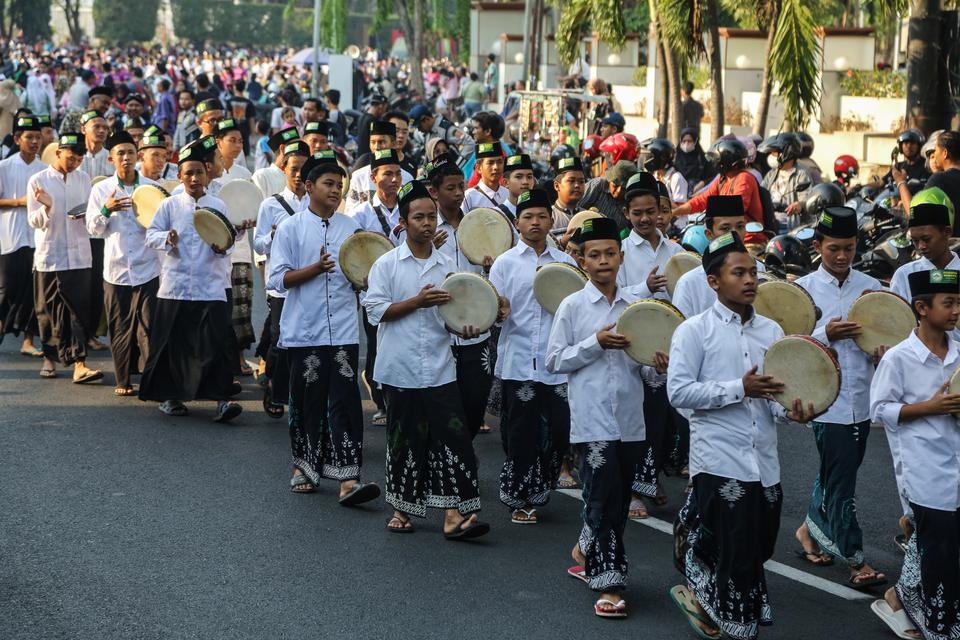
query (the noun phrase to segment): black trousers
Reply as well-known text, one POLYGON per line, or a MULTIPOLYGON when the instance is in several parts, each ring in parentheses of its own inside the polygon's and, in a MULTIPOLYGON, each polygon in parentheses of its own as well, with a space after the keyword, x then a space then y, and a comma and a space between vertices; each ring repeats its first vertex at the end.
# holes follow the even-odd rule
POLYGON ((364 331, 366 338, 366 353, 364 373, 371 389, 371 399, 374 403, 378 411, 384 411, 385 404, 383 391, 374 380, 373 375, 377 351, 377 327, 369 323, 365 307, 362 311, 362 322, 364 331))
POLYGON ((340 481, 359 479, 362 463, 363 431, 362 410, 357 371, 360 345, 349 345, 290 348, 286 350, 290 366, 290 405, 288 415, 293 463, 312 483, 317 484, 321 477, 340 481))
POLYGON ((115 369, 117 387, 131 387, 131 375, 144 370, 149 354, 149 335, 156 304, 159 281, 159 276, 147 282, 136 286, 116 285, 104 282, 104 296, 111 347, 111 351, 115 369))
POLYGON ((100 238, 90 238, 90 243, 92 260, 91 275, 89 286, 90 315, 86 325, 90 328, 88 339, 96 336, 101 328, 101 323, 105 317, 103 268, 105 240, 100 238))
POLYGON ((270 380, 271 400, 277 404, 287 404, 289 400, 290 389, 289 382, 290 374, 287 350, 279 347, 278 342, 280 334, 280 322, 285 299, 267 296, 267 301, 269 309, 270 333, 270 345, 267 353, 265 373, 270 380))
POLYGON ((91 318, 89 294, 92 269, 77 269, 54 272, 35 271, 34 276, 34 287, 35 309, 44 357, 65 364, 72 364, 86 359, 86 342, 96 328, 89 325, 91 318))
POLYGON ((35 312, 33 267, 34 249, 30 247, 22 247, 15 251, 0 256, 0 343, 4 334, 10 333, 18 337, 21 332, 36 334, 38 331, 35 312))
POLYGON ((487 402, 492 382, 492 367, 490 359, 490 345, 488 340, 478 344, 452 347, 453 355, 455 359, 457 383, 459 387, 466 417, 468 428, 472 438, 476 436, 484 422, 487 402))
POLYGON ((387 414, 387 442, 385 495, 387 504, 404 513, 420 517, 426 517, 427 508, 456 509, 466 515, 480 510, 476 459, 465 420, 458 385, 454 382, 437 387, 425 388, 400 388, 383 385, 387 414))

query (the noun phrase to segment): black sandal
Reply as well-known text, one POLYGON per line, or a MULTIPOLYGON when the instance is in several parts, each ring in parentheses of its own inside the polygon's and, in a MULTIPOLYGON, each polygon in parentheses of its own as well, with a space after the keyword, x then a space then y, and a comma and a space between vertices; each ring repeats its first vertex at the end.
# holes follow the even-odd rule
POLYGON ((460 521, 452 532, 448 532, 444 531, 444 536, 447 540, 462 541, 473 539, 487 534, 490 530, 489 524, 477 520, 465 528, 463 528, 463 524, 469 519, 467 517, 460 521))
POLYGON ((275 403, 271 400, 271 393, 269 389, 265 389, 262 404, 266 414, 272 418, 279 419, 283 417, 284 413, 284 405, 275 403))
POLYGON ((312 493, 316 491, 315 485, 303 474, 297 474, 292 476, 290 483, 291 492, 298 493, 312 493))
POLYGON ((414 533, 414 527, 408 518, 403 518, 394 514, 388 520, 386 524, 387 530, 392 533, 403 534, 414 533), (396 527, 389 526, 395 521, 400 523, 404 526, 396 527))

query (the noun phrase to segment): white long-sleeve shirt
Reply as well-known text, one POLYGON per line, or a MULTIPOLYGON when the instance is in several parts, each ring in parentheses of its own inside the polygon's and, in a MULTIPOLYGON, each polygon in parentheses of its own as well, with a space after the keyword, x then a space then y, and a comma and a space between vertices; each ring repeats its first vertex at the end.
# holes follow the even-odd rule
POLYGON ((239 157, 231 166, 229 169, 225 168, 220 178, 223 183, 235 179, 252 180, 252 174, 240 160, 239 157))
MULTIPOLYGON (((20 153, 15 151, 14 154, 0 162, 0 199, 18 199, 28 195, 27 186, 30 179, 47 167, 38 156, 29 165, 25 163, 20 153)), ((35 234, 29 223, 26 206, 21 207, 8 207, 0 209, 0 255, 9 254, 23 247, 35 247, 35 234)))
POLYGON ((109 157, 109 153, 105 148, 101 148, 97 153, 92 154, 88 151, 83 158, 80 169, 87 173, 91 179, 100 176, 110 176, 115 172, 115 168, 111 163, 109 157))
POLYGON ((103 280, 113 285, 137 286, 156 278, 160 273, 160 261, 158 251, 146 246, 146 231, 137 221, 131 207, 112 212, 109 217, 102 214, 101 209, 114 194, 131 196, 136 187, 142 184, 156 184, 152 181, 138 174, 133 185, 123 185, 115 175, 92 186, 86 212, 86 227, 91 236, 104 239, 103 280))
POLYGON ((671 241, 658 230, 659 242, 656 249, 635 231, 631 232, 622 244, 624 258, 617 277, 618 286, 625 287, 638 287, 637 291, 642 298, 653 298, 670 301, 670 296, 665 287, 652 295, 646 283, 647 278, 654 266, 658 267, 658 274, 664 275, 666 264, 673 255, 685 251, 680 244, 671 241))
POLYGON ((869 390, 874 371, 872 357, 861 350, 851 338, 832 342, 826 336, 826 326, 833 317, 840 317, 846 321, 849 310, 854 301, 865 291, 882 290, 881 282, 872 277, 852 269, 842 285, 821 266, 818 270, 800 278, 795 282, 810 294, 821 313, 812 337, 829 346, 835 351, 842 371, 840 391, 837 399, 826 412, 817 418, 818 422, 852 425, 869 419, 869 390))
POLYGON ((960 425, 955 417, 947 415, 924 417, 905 422, 899 418, 904 405, 928 401, 960 365, 960 343, 950 338, 946 358, 942 361, 925 346, 914 331, 907 339, 887 351, 876 370, 870 390, 871 417, 883 424, 890 441, 898 487, 904 499, 925 507, 953 512, 960 508, 960 425))
MULTIPOLYGON (((281 223, 293 217, 272 195, 261 201, 258 213, 256 226, 254 231, 253 248, 259 254, 267 256, 265 272, 270 274, 271 268, 270 258, 274 236, 274 226, 278 229, 281 223)), ((306 192, 303 197, 299 197, 287 187, 278 194, 290 207, 292 211, 296 213, 307 208, 310 198, 306 192)), ((266 294, 271 297, 282 298, 286 297, 285 293, 271 287, 267 282, 266 294)))
POLYGON ((550 372, 568 375, 568 397, 571 419, 570 442, 616 441, 632 442, 645 440, 645 424, 643 410, 644 388, 639 365, 620 349, 603 349, 595 335, 606 326, 615 323, 629 304, 641 298, 634 293, 618 287, 613 304, 589 281, 584 288, 564 299, 558 309, 550 332, 545 365, 550 372))
POLYGON ((538 382, 550 385, 558 385, 567 382, 567 375, 550 372, 546 366, 547 345, 554 317, 538 303, 533 294, 533 282, 537 267, 554 262, 562 262, 576 266, 574 260, 567 254, 548 245, 543 253, 538 256, 533 248, 523 241, 497 258, 490 272, 490 280, 499 293, 509 301, 511 310, 509 316, 504 320, 499 341, 496 374, 501 379, 538 382))
POLYGON ((309 210, 302 210, 277 227, 269 262, 268 287, 286 296, 280 323, 279 347, 298 347, 359 344, 356 294, 341 270, 339 264, 339 250, 345 240, 359 230, 355 221, 341 213, 334 213, 327 222, 309 210), (334 271, 321 274, 305 283, 289 289, 283 283, 284 275, 290 271, 306 267, 319 261, 322 248, 336 265, 334 271))
POLYGON ((264 198, 268 197, 283 190, 287 184, 286 177, 283 171, 273 163, 267 168, 259 169, 252 174, 251 181, 260 189, 263 194, 264 198))
POLYGON ((756 365, 760 375, 767 349, 785 334, 777 323, 755 313, 744 323, 739 315, 717 301, 706 311, 683 322, 674 334, 671 344, 667 384, 668 397, 673 407, 691 410, 689 468, 691 477, 703 473, 749 482, 758 481, 766 488, 781 482, 777 447, 777 434, 774 417, 785 417, 784 409, 774 402, 745 396, 742 377, 756 365))
POLYGON ((378 258, 369 273, 367 294, 362 301, 371 324, 378 326, 377 341, 377 355, 373 377, 379 383, 401 388, 429 388, 451 383, 456 379, 455 366, 448 333, 436 307, 421 308, 397 320, 381 321, 383 315, 391 305, 416 296, 425 285, 430 284, 438 288, 454 267, 448 258, 435 249, 425 261, 415 258, 406 242, 378 258))
POLYGON ((466 190, 464 200, 461 208, 464 213, 467 213, 475 208, 482 207, 498 209, 501 204, 509 202, 509 190, 503 186, 499 186, 497 190, 492 190, 481 181, 476 186, 466 190))
POLYGON ((348 211, 347 215, 354 218, 362 230, 369 231, 387 236, 396 247, 401 244, 399 224, 400 220, 398 203, 392 209, 384 204, 376 193, 371 200, 367 201, 348 211), (382 223, 377 210, 384 218, 382 223))
POLYGON ((193 224, 193 215, 197 208, 206 206, 225 213, 225 204, 218 198, 205 193, 198 201, 185 192, 164 199, 146 233, 146 245, 161 252, 161 270, 158 297, 166 299, 202 301, 226 301, 226 290, 229 286, 230 256, 216 254, 200 237, 193 224), (166 243, 169 230, 177 230, 178 242, 175 248, 166 243))
POLYGON ((28 180, 27 195, 28 199, 27 208, 29 225, 35 229, 35 243, 34 266, 37 271, 49 272, 89 268, 93 265, 90 241, 84 218, 70 219, 66 214, 70 209, 87 202, 90 191, 90 177, 79 168, 65 176, 51 167, 47 167, 34 175, 28 180), (43 204, 35 199, 34 190, 38 185, 51 197, 53 204, 48 215, 43 204))
MULTIPOLYGON (((372 200, 375 194, 377 188, 371 176, 372 169, 370 164, 363 166, 352 172, 349 185, 345 208, 350 211, 372 200)), ((415 178, 408 172, 401 168, 401 178, 402 184, 407 184, 415 178)))
MULTIPOLYGON (((898 268, 894 273, 890 282, 890 290, 903 298, 909 302, 911 298, 908 278, 910 274, 919 271, 940 269, 925 257, 921 257, 916 260, 907 263, 898 268)), ((955 253, 951 251, 952 259, 943 269, 956 270, 960 270, 960 258, 955 253)))
MULTIPOLYGON (((687 318, 701 313, 712 307, 717 300, 716 292, 709 286, 706 273, 702 267, 697 267, 683 274, 679 279, 675 287, 671 302, 687 318)), ((758 272, 765 272, 766 268, 761 262, 756 261, 758 272)))

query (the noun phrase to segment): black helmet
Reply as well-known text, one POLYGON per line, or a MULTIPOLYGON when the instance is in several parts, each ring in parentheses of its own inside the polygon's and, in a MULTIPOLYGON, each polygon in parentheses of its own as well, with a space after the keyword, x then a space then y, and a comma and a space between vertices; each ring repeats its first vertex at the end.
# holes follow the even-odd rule
POLYGON ((564 158, 572 158, 577 156, 575 149, 571 146, 567 144, 558 144, 553 150, 550 157, 550 165, 555 167, 558 160, 564 158))
POLYGON ((778 160, 780 164, 799 158, 801 153, 802 145, 799 137, 794 132, 783 132, 767 138, 762 142, 758 148, 759 153, 769 154, 776 150, 779 154, 778 160))
POLYGON ((820 183, 809 189, 804 206, 804 210, 807 215, 818 216, 825 207, 830 206, 842 206, 845 202, 845 196, 843 191, 840 187, 833 183, 820 183))
POLYGON ((800 159, 810 158, 814 150, 814 139, 807 132, 795 132, 801 143, 800 159))
POLYGON ((675 154, 675 148, 673 144, 670 140, 663 138, 651 138, 644 141, 640 144, 640 164, 646 171, 651 172, 667 168, 672 165, 675 154))
POLYGON ((771 239, 766 246, 763 261, 768 270, 780 277, 785 277, 789 274, 802 275, 812 271, 812 262, 808 251, 802 242, 798 238, 788 235, 780 235, 771 239))
POLYGON ((724 172, 739 168, 745 167, 748 159, 748 152, 744 144, 735 139, 720 139, 712 145, 705 155, 710 162, 721 172, 724 172))
POLYGON ((915 142, 918 146, 922 146, 925 141, 925 138, 919 130, 915 128, 911 128, 901 132, 897 138, 897 144, 898 148, 903 142, 915 142))

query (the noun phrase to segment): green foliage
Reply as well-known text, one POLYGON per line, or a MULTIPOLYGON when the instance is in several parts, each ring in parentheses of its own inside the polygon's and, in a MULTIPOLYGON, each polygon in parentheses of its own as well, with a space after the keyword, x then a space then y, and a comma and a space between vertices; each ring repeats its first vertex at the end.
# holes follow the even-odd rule
POLYGON ((159 0, 140 0, 133 2, 126 0, 94 0, 93 11, 97 37, 109 44, 122 44, 134 42, 146 42, 153 39, 158 22, 159 0))
POLYGON ((551 4, 561 12, 556 34, 556 43, 558 55, 563 63, 569 64, 579 56, 581 39, 585 29, 590 27, 599 34, 600 39, 604 41, 615 50, 620 50, 624 47, 626 32, 623 11, 623 3, 619 0, 552 0, 551 4))
POLYGON ((342 52, 348 43, 346 42, 347 18, 348 9, 345 0, 323 0, 321 7, 321 18, 320 41, 321 46, 336 52, 342 52))
POLYGON ((779 86, 779 92, 784 102, 786 119, 795 128, 805 128, 811 115, 818 106, 821 90, 815 61, 819 59, 821 54, 820 40, 815 30, 816 24, 806 0, 784 0, 770 57, 771 71, 779 86))
POLYGON ((633 78, 633 82, 635 86, 645 87, 647 82, 647 65, 642 65, 637 67, 636 67, 633 78))
POLYGON ((645 0, 640 0, 632 4, 625 3, 623 13, 625 29, 627 33, 634 33, 640 35, 643 39, 648 32, 651 19, 649 2, 645 0))
POLYGON ((661 31, 664 39, 677 54, 680 59, 685 60, 701 57, 705 52, 703 41, 704 24, 702 19, 703 5, 702 0, 658 0, 657 5, 661 31))
POLYGON ((880 98, 902 98, 906 96, 906 78, 903 74, 890 70, 877 71, 849 70, 840 80, 840 87, 846 95, 880 98))
POLYGON ((52 32, 50 25, 51 17, 51 0, 11 0, 8 8, 9 14, 8 18, 23 32, 24 40, 31 43, 51 38, 52 32))
MULTIPOLYGON (((312 37, 312 10, 296 8, 293 2, 286 4, 235 4, 230 0, 172 0, 174 26, 177 36, 198 44, 207 40, 234 43, 240 45, 286 45, 295 47, 309 44, 312 37)), ((344 10, 342 19, 345 25, 346 14, 344 10)))
POLYGON ((456 10, 453 35, 457 38, 459 56, 461 61, 465 63, 469 61, 470 52, 470 38, 464 36, 470 33, 470 10, 471 0, 455 0, 456 4, 456 10))

